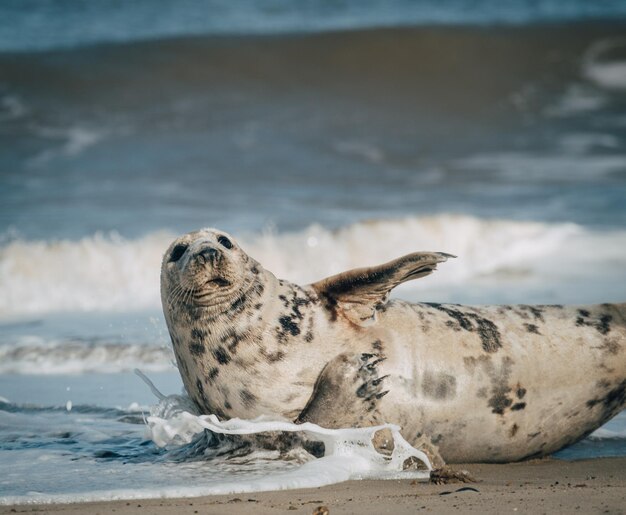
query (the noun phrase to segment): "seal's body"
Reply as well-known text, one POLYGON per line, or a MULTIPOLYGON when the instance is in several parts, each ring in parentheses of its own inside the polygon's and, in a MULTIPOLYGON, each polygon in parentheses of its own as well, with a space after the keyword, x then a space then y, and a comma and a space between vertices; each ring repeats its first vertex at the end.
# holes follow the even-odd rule
POLYGON ((495 306, 479 307, 386 300, 391 289, 400 283, 429 274, 451 255, 440 253, 414 253, 380 266, 349 271, 304 287, 278 279, 248 256, 224 232, 205 230, 179 237, 165 253, 162 271, 162 302, 176 357, 187 392, 203 411, 223 417, 253 418, 259 415, 279 415, 292 420, 314 422, 327 427, 366 426, 388 421, 400 425, 405 439, 416 444, 430 438, 446 461, 511 461, 549 454, 583 437, 617 414, 626 403, 626 303, 585 307, 541 306, 495 306))

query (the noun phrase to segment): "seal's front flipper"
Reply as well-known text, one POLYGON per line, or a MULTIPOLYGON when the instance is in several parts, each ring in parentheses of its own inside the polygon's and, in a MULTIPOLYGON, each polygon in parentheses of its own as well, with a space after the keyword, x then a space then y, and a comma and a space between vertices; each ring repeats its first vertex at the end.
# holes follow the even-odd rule
POLYGON ((378 376, 378 365, 384 358, 374 354, 362 353, 364 354, 341 354, 326 364, 316 381, 313 392, 307 404, 298 417, 296 423, 310 422, 329 428, 352 427, 356 422, 360 425, 369 425, 377 423, 377 406, 380 399, 389 392, 384 387, 384 380, 387 376, 378 376))
POLYGON ((386 303, 389 294, 392 289, 403 282, 426 276, 435 270, 437 264, 455 256, 439 252, 419 252, 410 254, 384 264, 372 267, 354 269, 319 281, 311 285, 321 298, 326 301, 327 308, 335 314, 338 310, 353 323, 360 325, 367 325, 375 320, 376 309, 386 303))

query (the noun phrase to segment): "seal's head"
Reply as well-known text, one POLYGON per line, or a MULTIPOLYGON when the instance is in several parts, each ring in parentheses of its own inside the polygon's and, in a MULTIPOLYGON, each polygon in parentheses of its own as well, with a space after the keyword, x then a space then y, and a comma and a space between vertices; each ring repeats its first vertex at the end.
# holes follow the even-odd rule
POLYGON ((220 306, 238 296, 250 287, 259 271, 260 266, 241 249, 231 236, 224 232, 212 229, 202 229, 182 236, 173 241, 163 256, 161 271, 161 293, 164 310, 196 308, 214 308, 219 310, 220 306))

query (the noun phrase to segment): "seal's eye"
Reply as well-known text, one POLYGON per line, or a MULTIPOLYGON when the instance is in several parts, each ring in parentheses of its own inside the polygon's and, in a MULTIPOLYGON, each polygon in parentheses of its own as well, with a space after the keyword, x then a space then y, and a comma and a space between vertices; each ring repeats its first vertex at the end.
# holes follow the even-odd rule
POLYGON ((170 256, 170 262, 175 262, 179 260, 184 254, 186 251, 188 247, 188 245, 184 244, 179 244, 174 247, 170 256))
POLYGON ((233 246, 232 242, 225 236, 222 235, 217 238, 218 243, 228 249, 231 249, 233 246))

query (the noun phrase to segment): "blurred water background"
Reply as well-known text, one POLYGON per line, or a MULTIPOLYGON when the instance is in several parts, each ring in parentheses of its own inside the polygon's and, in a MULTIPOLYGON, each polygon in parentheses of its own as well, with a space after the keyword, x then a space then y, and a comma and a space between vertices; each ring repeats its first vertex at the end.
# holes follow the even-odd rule
MULTIPOLYGON (((460 257, 430 278, 400 287, 394 295, 412 300, 488 303, 583 303, 625 301, 626 275, 626 3, 622 1, 493 0, 241 1, 157 0, 82 2, 67 0, 5 0, 0 5, 0 407, 0 496, 44 500, 53 495, 107 496, 133 477, 135 491, 147 493, 153 480, 171 488, 171 464, 144 438, 142 415, 156 399, 131 372, 135 366, 148 372, 163 391, 176 394, 181 388, 160 308, 158 288, 161 253, 178 233, 212 225, 235 234, 249 253, 279 276, 305 283, 351 267, 378 263, 414 250, 442 250, 460 257), (61 466, 69 475, 62 481, 55 473, 61 466)), ((620 416, 593 437, 559 454, 565 458, 626 454, 626 417, 620 416)), ((207 476, 207 464, 185 464, 180 484, 207 476)))

